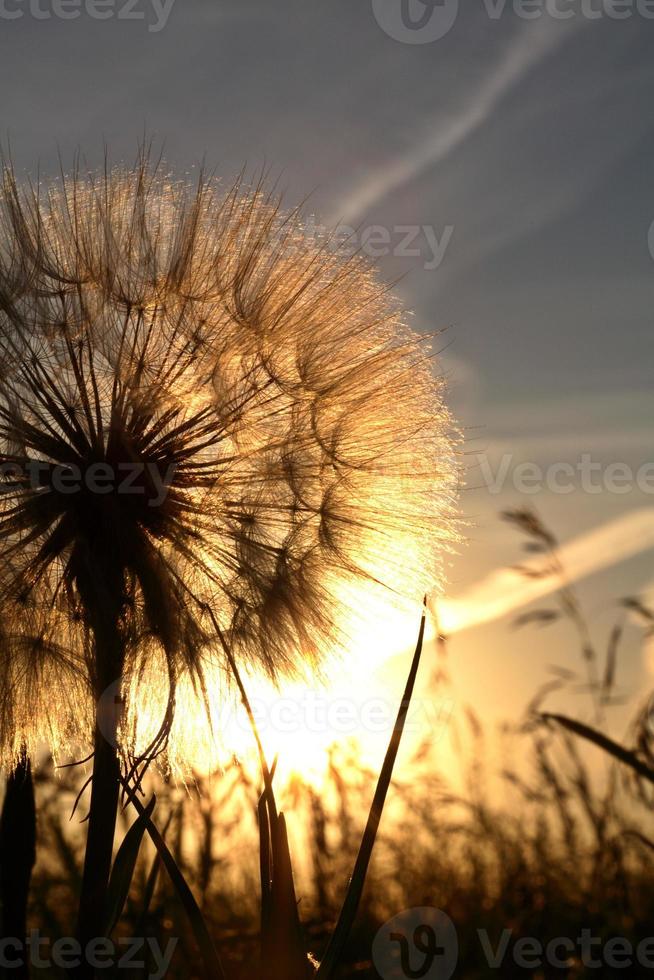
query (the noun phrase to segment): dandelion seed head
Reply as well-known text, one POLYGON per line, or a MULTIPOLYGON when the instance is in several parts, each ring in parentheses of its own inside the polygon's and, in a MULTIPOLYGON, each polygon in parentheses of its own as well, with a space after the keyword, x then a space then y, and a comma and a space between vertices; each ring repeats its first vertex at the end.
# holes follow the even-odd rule
POLYGON ((5 560, 0 575, 3 616, 0 657, 0 762, 8 766, 24 746, 33 754, 42 743, 57 755, 91 744, 95 704, 117 676, 127 709, 121 732, 130 752, 138 751, 170 712, 169 757, 184 768, 184 737, 228 683, 227 650, 246 669, 279 680, 305 669, 319 672, 327 657, 350 656, 353 623, 365 623, 367 609, 416 600, 441 585, 443 560, 455 536, 456 446, 443 388, 425 341, 407 327, 402 311, 363 259, 345 255, 329 241, 307 237, 298 214, 284 212, 262 186, 229 188, 202 179, 195 188, 174 180, 144 161, 133 170, 72 174, 55 183, 20 189, 11 171, 5 171, 0 210, 0 539, 5 560), (119 643, 114 651, 97 643, 106 616, 118 623, 119 643))

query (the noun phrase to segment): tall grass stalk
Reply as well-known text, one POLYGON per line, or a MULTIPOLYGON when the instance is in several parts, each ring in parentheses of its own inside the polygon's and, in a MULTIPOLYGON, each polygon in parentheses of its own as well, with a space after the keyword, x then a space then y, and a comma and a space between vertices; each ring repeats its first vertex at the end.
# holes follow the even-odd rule
MULTIPOLYGON (((27 936, 27 916, 29 887, 36 856, 36 817, 34 791, 30 761, 26 754, 22 754, 17 766, 7 779, 0 823, 0 919, 3 938, 23 937, 27 936)), ((1 970, 0 975, 12 976, 19 980, 26 980, 29 975, 29 968, 24 964, 8 971, 1 970)))

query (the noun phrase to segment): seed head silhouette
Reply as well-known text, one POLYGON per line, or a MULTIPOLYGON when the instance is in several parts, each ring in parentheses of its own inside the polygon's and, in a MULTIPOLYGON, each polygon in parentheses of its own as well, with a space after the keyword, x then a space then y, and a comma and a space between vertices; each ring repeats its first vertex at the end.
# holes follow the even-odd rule
MULTIPOLYGON (((0 208, 0 596, 3 612, 0 651, 0 762, 5 765, 44 743, 60 755, 75 745, 93 746, 97 706, 109 690, 134 720, 157 695, 162 708, 149 748, 160 752, 170 741, 176 711, 194 711, 206 700, 208 673, 229 673, 225 654, 278 680, 307 665, 316 671, 327 653, 347 651, 347 622, 360 613, 367 593, 418 598, 439 584, 442 558, 452 534, 457 465, 450 417, 426 342, 408 328, 400 309, 363 259, 345 255, 332 241, 306 238, 298 213, 285 213, 263 186, 222 188, 204 177, 194 186, 175 180, 144 158, 135 168, 75 173, 51 184, 21 188, 10 169, 5 170, 0 208)), ((127 739, 118 711, 108 741, 127 739)))

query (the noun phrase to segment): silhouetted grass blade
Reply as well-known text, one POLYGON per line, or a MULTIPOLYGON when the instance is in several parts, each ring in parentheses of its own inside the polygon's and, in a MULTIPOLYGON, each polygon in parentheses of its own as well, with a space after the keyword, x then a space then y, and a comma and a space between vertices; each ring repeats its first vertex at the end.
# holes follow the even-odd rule
POLYGON ((187 915, 202 958, 203 970, 206 980, 227 980, 219 956, 199 907, 187 883, 162 835, 147 813, 146 808, 135 794, 131 792, 129 787, 125 786, 131 802, 144 819, 148 833, 158 852, 187 915))
POLYGON ((354 870, 335 930, 316 974, 316 978, 323 980, 332 976, 334 968, 337 966, 357 913, 367 874, 368 868, 402 736, 414 688, 422 651, 426 621, 426 606, 423 610, 418 639, 405 690, 378 782, 354 870))
POLYGON ((262 938, 262 957, 265 980, 308 980, 313 971, 310 965, 304 945, 298 911, 286 825, 284 815, 280 813, 271 825, 272 860, 273 866, 270 915, 268 927, 262 938))
POLYGON ((270 823, 268 815, 267 794, 265 790, 258 802, 258 817, 260 848, 259 854, 260 860, 261 906, 261 935, 262 961, 265 960, 265 952, 269 944, 268 934, 270 926, 272 895, 272 867, 271 854, 270 823))
POLYGON ((632 751, 625 748, 602 733, 580 722, 558 714, 544 713, 539 716, 544 720, 556 722, 569 731, 593 743, 618 760, 632 769, 640 776, 650 782, 654 783, 654 770, 647 765, 632 751))
MULTIPOLYGON (((24 755, 14 772, 8 777, 0 822, 0 865, 1 937, 26 936, 28 894, 36 854, 36 820, 34 790, 30 762, 24 755)), ((10 971, 17 980, 30 976, 28 967, 19 967, 10 971)))
POLYGON ((143 838, 147 828, 147 822, 153 813, 157 798, 153 796, 144 813, 139 815, 127 832, 123 841, 117 853, 112 870, 107 895, 107 915, 104 935, 109 938, 120 919, 128 895, 143 838))

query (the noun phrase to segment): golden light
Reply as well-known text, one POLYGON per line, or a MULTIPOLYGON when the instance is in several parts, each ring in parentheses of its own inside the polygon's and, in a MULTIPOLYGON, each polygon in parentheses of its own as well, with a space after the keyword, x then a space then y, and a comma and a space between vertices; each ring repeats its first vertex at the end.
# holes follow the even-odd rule
MULTIPOLYGON (((323 667, 319 679, 310 670, 304 675, 277 685, 257 671, 243 671, 243 678, 269 764, 277 759, 276 783, 282 786, 298 775, 319 788, 328 769, 330 749, 349 742, 363 766, 377 766, 390 737, 403 690, 405 658, 401 658, 401 670, 390 681, 387 670, 395 657, 414 646, 422 612, 420 603, 389 601, 388 595, 371 600, 369 588, 361 589, 359 613, 345 628, 351 642, 351 657, 333 656, 323 667)), ((258 780, 259 762, 249 718, 235 688, 220 667, 206 673, 206 702, 187 677, 180 684, 177 692, 179 707, 175 715, 168 754, 171 765, 180 771, 206 775, 221 769, 235 757, 258 780)), ((147 745, 160 726, 165 704, 160 687, 141 678, 133 682, 138 691, 126 701, 138 704, 138 716, 131 718, 127 727, 136 729, 136 748, 147 745)))

